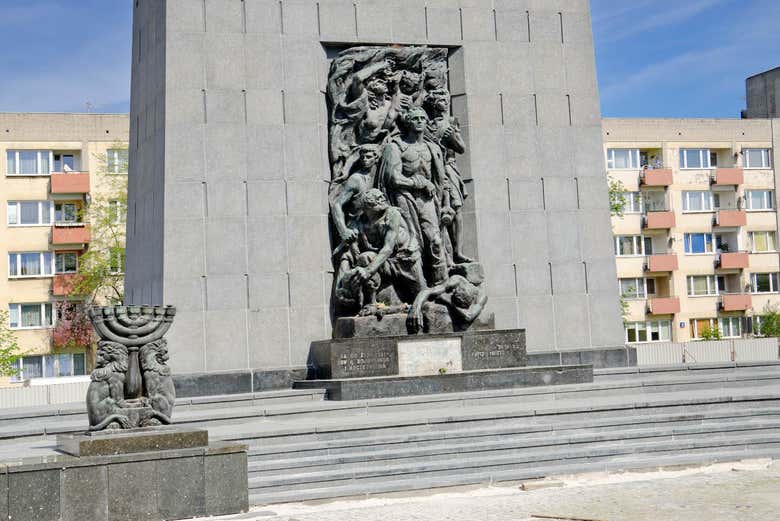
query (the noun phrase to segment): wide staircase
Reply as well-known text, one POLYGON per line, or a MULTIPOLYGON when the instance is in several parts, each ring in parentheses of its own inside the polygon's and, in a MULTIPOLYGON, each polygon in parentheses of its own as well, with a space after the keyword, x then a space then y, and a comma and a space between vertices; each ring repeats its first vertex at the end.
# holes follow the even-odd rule
MULTIPOLYGON (((175 413, 176 423, 208 428, 212 439, 239 441, 248 444, 250 503, 257 504, 350 496, 470 484, 529 479, 570 473, 697 464, 780 455, 780 365, 766 364, 739 367, 729 364, 718 366, 597 370, 594 383, 552 387, 543 387, 344 402, 325 401, 323 392, 291 390, 240 395, 179 399, 175 413)), ((56 433, 83 431, 87 421, 83 406, 75 403, 64 408, 8 409, 0 413, 0 462, 31 455, 52 455, 56 433)))

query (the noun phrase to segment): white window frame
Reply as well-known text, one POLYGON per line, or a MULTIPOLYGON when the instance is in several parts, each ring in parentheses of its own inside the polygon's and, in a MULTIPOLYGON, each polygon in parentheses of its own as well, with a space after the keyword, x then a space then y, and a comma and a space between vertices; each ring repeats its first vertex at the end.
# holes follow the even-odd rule
POLYGON ((35 379, 54 378, 63 378, 77 376, 87 376, 88 374, 86 364, 86 353, 81 353, 63 353, 40 355, 33 355, 24 357, 20 357, 15 365, 19 373, 11 378, 14 381, 19 381, 28 378, 25 374, 24 365, 25 359, 33 357, 41 358, 42 367, 42 376, 31 377, 35 379), (47 358, 52 357, 60 357, 66 355, 70 355, 71 361, 70 360, 71 371, 71 375, 51 376, 46 376, 47 358), (83 359, 84 374, 75 375, 75 357, 80 355, 83 359))
POLYGON ((710 160, 710 149, 692 148, 680 148, 679 154, 680 170, 697 170, 710 169, 712 168, 710 160), (700 161, 702 166, 693 166, 689 167, 687 164, 687 151, 698 151, 700 161))
POLYGON ((777 239, 776 235, 774 231, 749 231, 748 236, 750 245, 750 249, 751 253, 757 253, 776 252, 777 248, 776 239, 777 239), (755 250, 755 238, 756 234, 767 234, 767 243, 769 243, 769 236, 771 235, 772 239, 773 249, 763 250, 755 250))
POLYGON ((639 170, 641 167, 640 149, 636 148, 609 148, 607 151, 607 168, 611 170, 639 170), (619 168, 615 167, 615 150, 627 150, 629 155, 629 167, 619 168))
POLYGON ((8 153, 15 153, 14 164, 14 172, 10 172, 8 168, 6 174, 8 176, 51 176, 53 165, 53 150, 21 149, 10 149, 6 151, 6 167, 8 167, 8 153), (20 173, 20 152, 36 152, 36 167, 37 173, 20 173), (43 154, 48 155, 48 172, 41 172, 43 154))
POLYGON ((745 190, 745 206, 748 211, 774 211, 774 191, 767 189, 757 189, 755 190, 745 190), (763 193, 762 198, 764 207, 754 208, 752 204, 753 200, 751 194, 756 192, 763 193))
MULTIPOLYGON (((79 264, 79 257, 78 253, 74 252, 59 252, 54 255, 54 274, 60 274, 77 273, 79 264), (59 264, 58 259, 66 255, 71 255, 75 256, 76 262, 76 269, 72 271, 65 271, 59 269, 59 264)), ((64 266, 64 260, 63 262, 63 268, 64 266)))
POLYGON ((766 148, 742 148, 743 158, 743 169, 772 169, 772 155, 770 149, 766 148), (755 166, 750 164, 749 157, 749 151, 760 151, 762 158, 762 164, 755 166))
POLYGON ((620 277, 619 280, 619 290, 621 297, 630 300, 642 300, 647 299, 649 295, 656 294, 654 293, 648 293, 647 282, 647 278, 641 277, 620 277), (623 292, 622 281, 633 281, 633 282, 637 288, 641 289, 641 293, 637 293, 636 295, 632 296, 627 295, 623 292))
POLYGON ((10 227, 31 227, 44 226, 49 227, 53 225, 54 211, 54 203, 51 201, 7 201, 7 225, 10 227), (38 224, 23 224, 19 223, 21 216, 21 203, 38 203, 38 224), (11 223, 11 212, 10 207, 15 207, 14 213, 16 217, 17 223, 11 223), (49 222, 43 222, 43 217, 47 212, 48 214, 49 222))
POLYGON ((644 205, 643 198, 641 192, 634 192, 628 191, 622 193, 623 199, 625 203, 623 211, 624 211, 624 214, 638 214, 643 213, 644 205))
POLYGON ((751 293, 756 294, 763 294, 776 293, 780 292, 780 273, 776 272, 766 272, 762 273, 751 273, 751 293), (770 291, 758 291, 758 276, 769 276, 769 283, 770 291))
POLYGON ((714 237, 712 233, 708 232, 691 232, 687 233, 684 233, 684 251, 686 255, 712 255, 715 253, 714 244, 714 237), (694 235, 705 235, 705 245, 708 244, 710 245, 710 251, 699 252, 695 252, 689 251, 689 245, 692 242, 688 239, 694 235))
POLYGON ((682 191, 682 205, 683 213, 712 213, 716 207, 714 194, 710 191, 702 190, 695 190, 691 191, 682 191), (699 198, 703 209, 699 210, 690 210, 690 202, 692 198, 699 198))
POLYGON ((689 297, 710 297, 719 295, 722 288, 719 287, 718 280, 715 275, 691 275, 687 277, 687 289, 689 297), (694 294, 694 284, 693 286, 694 279, 704 277, 706 277, 707 293, 703 294, 694 294))
POLYGON ((639 257, 652 254, 652 252, 646 252, 645 243, 645 239, 650 239, 650 237, 646 237, 642 235, 615 235, 614 240, 615 255, 618 257, 639 257), (632 237, 633 246, 633 250, 639 253, 625 254, 620 254, 620 239, 624 237, 632 237))
POLYGON ((8 255, 8 279, 15 279, 40 278, 48 278, 53 277, 54 271, 54 256, 53 252, 45 251, 36 252, 32 251, 30 252, 10 252, 8 255), (37 254, 39 254, 39 265, 44 272, 33 275, 21 275, 21 255, 37 254), (11 273, 11 264, 10 257, 15 255, 16 259, 16 269, 17 273, 11 273), (49 273, 45 273, 46 260, 46 255, 49 255, 49 273))
POLYGON ((108 203, 108 211, 109 221, 115 224, 120 224, 126 221, 126 213, 127 207, 121 201, 117 200, 109 200, 108 203), (115 213, 115 217, 111 219, 113 213, 115 213))
POLYGON ((625 342, 633 344, 642 343, 647 343, 670 342, 672 334, 672 320, 654 320, 652 321, 645 321, 627 322, 624 327, 624 334, 625 342), (629 340, 629 329, 633 328, 636 332, 634 336, 638 339, 638 333, 639 329, 637 327, 638 324, 643 324, 647 336, 647 340, 636 340, 633 341, 629 340), (661 332, 665 330, 661 326, 661 324, 667 324, 667 330, 669 333, 669 338, 661 338, 661 332), (654 330, 658 331, 659 336, 659 340, 651 340, 650 337, 654 330))
POLYGON ((56 323, 55 311, 51 302, 45 303, 9 303, 9 329, 17 330, 51 329, 56 323), (40 305, 41 316, 44 321, 46 317, 46 307, 48 306, 50 310, 51 323, 37 326, 24 326, 18 325, 14 327, 11 324, 11 316, 12 318, 15 314, 17 318, 17 324, 21 324, 21 306, 37 305, 36 304, 40 305))
MULTIPOLYGON (((126 148, 112 148, 106 150, 106 173, 114 175, 126 175, 128 172, 128 168, 120 169, 122 162, 120 159, 120 153, 123 152, 129 156, 129 150, 126 148)), ((129 157, 124 162, 124 166, 127 167, 129 161, 129 157)))
POLYGON ((53 215, 55 219, 54 224, 82 224, 84 221, 83 215, 79 215, 81 209, 80 205, 74 202, 56 202, 54 205, 53 215), (71 206, 74 208, 73 212, 75 220, 72 221, 68 220, 56 220, 56 206, 58 205, 62 207, 61 212, 64 217, 65 213, 64 206, 71 206))

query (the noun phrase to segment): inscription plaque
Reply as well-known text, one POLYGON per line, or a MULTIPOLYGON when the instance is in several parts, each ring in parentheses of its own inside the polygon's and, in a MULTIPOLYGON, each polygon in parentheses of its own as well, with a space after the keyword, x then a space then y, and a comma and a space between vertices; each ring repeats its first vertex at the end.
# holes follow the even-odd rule
POLYGON ((400 376, 418 376, 439 374, 441 369, 445 373, 462 372, 463 368, 462 364, 461 337, 452 338, 432 338, 416 340, 409 340, 399 341, 397 346, 398 354, 398 367, 400 376))

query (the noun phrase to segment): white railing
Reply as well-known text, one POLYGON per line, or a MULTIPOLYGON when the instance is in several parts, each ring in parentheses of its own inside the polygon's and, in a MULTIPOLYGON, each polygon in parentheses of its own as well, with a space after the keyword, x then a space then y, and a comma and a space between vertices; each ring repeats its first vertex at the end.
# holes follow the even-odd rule
POLYGON ((0 409, 19 407, 28 407, 69 403, 85 401, 87 389, 89 385, 89 376, 76 380, 69 378, 67 382, 59 383, 49 383, 43 384, 36 382, 28 386, 15 385, 0 388, 0 409))
POLYGON ((780 360, 777 338, 753 338, 712 341, 693 341, 685 343, 674 343, 670 342, 639 344, 632 344, 637 350, 637 362, 638 366, 655 365, 688 364, 720 362, 742 362, 775 361, 780 360))

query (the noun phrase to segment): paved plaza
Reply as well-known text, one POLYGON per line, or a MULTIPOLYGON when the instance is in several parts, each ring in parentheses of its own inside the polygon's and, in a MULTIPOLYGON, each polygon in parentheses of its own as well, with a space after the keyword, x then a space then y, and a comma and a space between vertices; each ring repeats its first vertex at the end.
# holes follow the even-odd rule
POLYGON ((517 483, 488 487, 441 491, 431 491, 352 500, 274 505, 254 508, 250 513, 224 517, 219 520, 264 521, 586 521, 765 521, 777 519, 780 508, 780 463, 767 460, 750 460, 704 467, 653 472, 579 475, 558 478, 543 486, 538 482, 524 492, 517 483))

